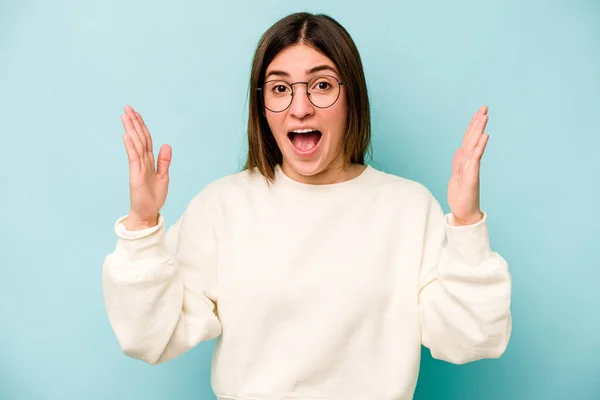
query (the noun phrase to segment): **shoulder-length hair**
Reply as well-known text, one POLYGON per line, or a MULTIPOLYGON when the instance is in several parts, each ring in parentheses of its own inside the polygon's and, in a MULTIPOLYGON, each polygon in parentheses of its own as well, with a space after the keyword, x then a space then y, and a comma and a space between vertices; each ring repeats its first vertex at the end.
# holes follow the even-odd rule
POLYGON ((306 13, 302 12, 289 15, 278 21, 263 34, 258 43, 253 60, 250 81, 248 127, 248 154, 245 168, 251 172, 256 167, 264 177, 273 182, 275 165, 283 163, 282 154, 268 125, 261 93, 256 89, 263 84, 268 66, 279 53, 288 47, 300 43, 310 46, 328 57, 336 66, 346 89, 347 107, 346 131, 342 142, 343 146, 344 163, 346 167, 352 163, 365 164, 365 157, 370 149, 370 109, 366 84, 361 59, 355 43, 344 27, 328 15, 306 13))

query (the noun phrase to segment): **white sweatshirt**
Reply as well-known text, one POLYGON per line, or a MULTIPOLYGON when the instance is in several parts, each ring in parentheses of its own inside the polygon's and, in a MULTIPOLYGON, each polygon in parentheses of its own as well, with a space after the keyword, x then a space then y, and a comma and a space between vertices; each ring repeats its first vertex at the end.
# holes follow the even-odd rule
POLYGON ((103 267, 103 291, 108 317, 124 354, 155 365, 192 349, 199 342, 217 337, 211 372, 212 387, 219 400, 403 400, 413 398, 419 369, 421 344, 429 348, 435 358, 458 364, 502 355, 508 343, 512 325, 510 312, 511 280, 505 259, 490 249, 486 212, 481 222, 468 226, 453 226, 452 214, 445 215, 431 192, 418 182, 388 174, 369 166, 360 176, 340 184, 310 185, 291 180, 277 167, 275 185, 268 185, 261 173, 242 172, 214 181, 192 199, 182 216, 166 231, 162 214, 156 227, 134 232, 124 229, 125 216, 117 220, 114 228, 119 238, 114 252, 107 256, 103 267))

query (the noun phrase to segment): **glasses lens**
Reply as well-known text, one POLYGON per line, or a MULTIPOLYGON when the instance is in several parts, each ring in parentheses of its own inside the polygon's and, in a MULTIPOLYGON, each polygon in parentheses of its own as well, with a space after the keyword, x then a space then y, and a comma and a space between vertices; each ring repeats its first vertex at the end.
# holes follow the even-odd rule
POLYGON ((265 83, 263 91, 265 107, 272 111, 279 112, 285 110, 291 102, 292 98, 292 88, 286 81, 270 81, 265 83))
POLYGON ((321 76, 313 78, 309 83, 308 88, 311 102, 316 106, 320 108, 325 108, 329 107, 335 103, 339 95, 340 90, 338 81, 334 77, 328 76, 321 76))
MULTIPOLYGON (((309 98, 313 105, 319 108, 326 108, 332 106, 338 99, 340 92, 340 85, 337 79, 331 76, 317 76, 310 80, 307 87, 309 98)), ((281 112, 288 108, 292 101, 292 86, 287 82, 280 80, 267 81, 262 89, 265 107, 270 110, 276 112, 281 112)))

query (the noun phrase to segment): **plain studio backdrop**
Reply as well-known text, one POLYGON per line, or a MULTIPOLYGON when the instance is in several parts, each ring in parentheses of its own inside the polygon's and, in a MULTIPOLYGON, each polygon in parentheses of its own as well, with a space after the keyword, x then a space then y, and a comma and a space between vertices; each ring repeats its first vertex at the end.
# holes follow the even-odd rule
POLYGON ((600 108, 600 1, 543 1, 300 1, 204 2, 188 0, 156 1, 128 0, 79 1, 3 0, 0 4, 0 126, 1 144, 0 247, 0 399, 213 399, 209 381, 213 341, 203 343, 177 359, 154 367, 122 355, 109 324, 102 303, 101 268, 105 256, 115 248, 114 221, 129 210, 128 169, 120 119, 124 104, 131 104, 143 114, 153 135, 156 150, 165 142, 173 147, 170 192, 163 213, 171 225, 194 195, 212 180, 241 170, 246 150, 245 131, 251 57, 261 34, 278 19, 296 10, 329 13, 350 31, 362 55, 372 106, 373 166, 426 184, 448 213, 446 191, 453 155, 472 116, 481 105, 489 105, 489 142, 482 164, 482 209, 488 212, 492 246, 509 261, 513 280, 513 336, 504 357, 458 366, 432 359, 424 348, 416 399, 600 399, 600 261, 598 257, 600 176, 598 115, 600 108))

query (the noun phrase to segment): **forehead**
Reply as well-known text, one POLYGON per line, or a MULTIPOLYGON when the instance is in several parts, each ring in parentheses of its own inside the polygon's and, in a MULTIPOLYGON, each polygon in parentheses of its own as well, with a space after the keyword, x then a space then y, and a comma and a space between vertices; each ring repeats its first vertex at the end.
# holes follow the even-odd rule
POLYGON ((315 67, 322 66, 329 66, 337 73, 338 70, 332 60, 323 54, 311 47, 303 44, 296 44, 285 49, 278 54, 267 67, 266 75, 273 71, 282 71, 287 73, 293 78, 301 79, 307 75, 309 70, 315 67))

